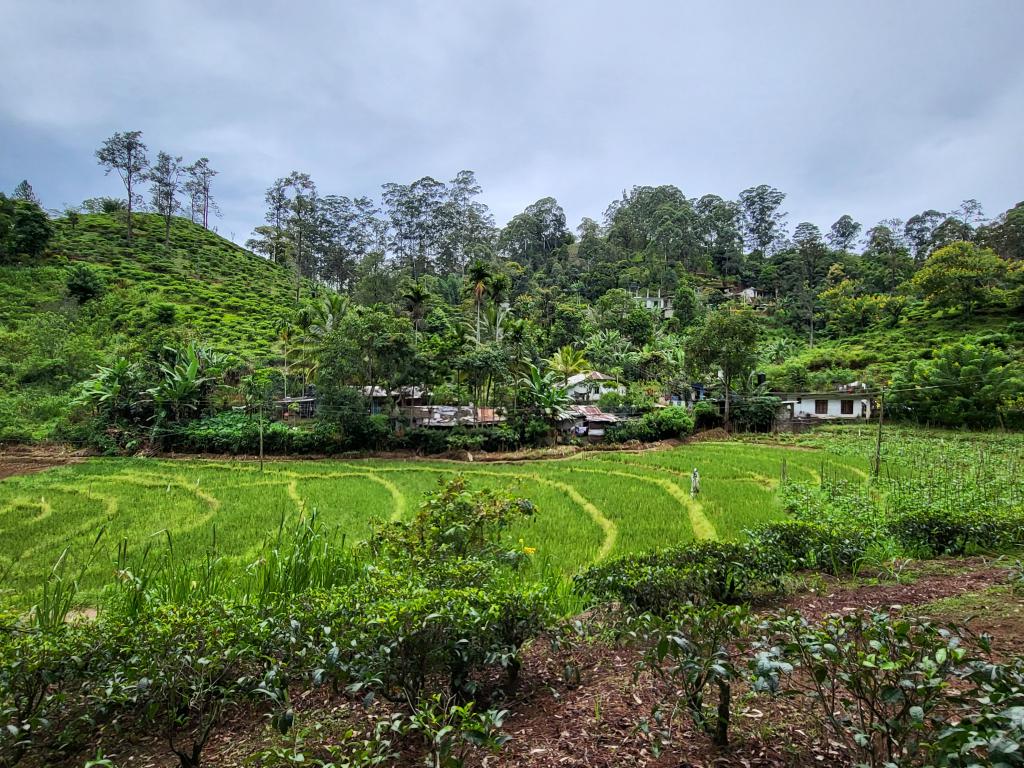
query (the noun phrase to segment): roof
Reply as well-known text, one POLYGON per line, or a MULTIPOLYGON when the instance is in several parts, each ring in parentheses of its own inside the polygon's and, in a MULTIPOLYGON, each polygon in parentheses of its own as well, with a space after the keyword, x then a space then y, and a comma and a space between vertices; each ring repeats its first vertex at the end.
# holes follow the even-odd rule
POLYGON ((301 397, 286 397, 276 400, 277 404, 306 403, 316 403, 316 397, 312 396, 303 396, 301 397))
POLYGON ((420 426, 439 427, 454 427, 460 425, 471 425, 494 424, 504 422, 505 418, 497 409, 486 407, 475 407, 471 405, 459 405, 453 406, 436 405, 432 406, 409 406, 401 408, 402 413, 420 426))
POLYGON ((613 414, 603 412, 598 406, 587 406, 581 405, 572 407, 566 410, 566 414, 567 418, 579 418, 588 422, 599 423, 617 423, 620 419, 613 414))
POLYGON ((361 388, 362 394, 367 397, 382 398, 389 396, 389 392, 382 387, 378 386, 365 386, 361 388))
POLYGON ((784 402, 793 398, 810 398, 833 399, 841 399, 861 397, 867 398, 868 393, 864 392, 775 392, 769 393, 783 399, 784 402))
POLYGON ((575 386, 586 381, 614 381, 614 378, 598 371, 592 371, 585 373, 576 374, 567 378, 567 383, 570 387, 575 386))

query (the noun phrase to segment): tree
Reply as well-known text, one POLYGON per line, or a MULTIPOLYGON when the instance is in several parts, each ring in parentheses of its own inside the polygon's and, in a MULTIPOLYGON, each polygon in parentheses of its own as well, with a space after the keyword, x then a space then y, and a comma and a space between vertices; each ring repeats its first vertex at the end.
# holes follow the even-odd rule
POLYGON ((831 225, 829 233, 827 237, 829 245, 834 249, 848 252, 852 251, 853 247, 862 228, 862 225, 854 220, 850 215, 844 214, 835 222, 831 225))
POLYGON ((9 199, 0 192, 0 261, 12 259, 23 255, 35 258, 42 254, 53 235, 53 225, 44 211, 37 204, 21 199, 9 199))
POLYGON ((469 292, 472 297, 476 310, 476 339, 477 343, 481 342, 480 326, 482 305, 487 294, 487 286, 492 277, 491 268, 481 260, 476 260, 468 267, 466 278, 469 292))
POLYGON ((218 173, 210 167, 208 158, 202 157, 184 169, 188 177, 184 185, 184 189, 189 198, 191 220, 195 223, 198 215, 204 228, 209 229, 209 216, 211 211, 219 215, 219 210, 211 192, 212 180, 218 173))
POLYGON ((590 371, 590 365, 586 359, 584 351, 567 345, 558 349, 548 361, 549 369, 561 377, 563 385, 567 386, 569 377, 590 371))
POLYGON ((142 141, 142 131, 117 132, 105 141, 96 152, 98 162, 108 175, 115 171, 121 179, 126 189, 127 195, 126 209, 127 213, 127 230, 129 247, 132 242, 132 211, 138 199, 135 190, 137 186, 145 177, 145 172, 149 165, 146 153, 148 148, 142 141))
POLYGON ((994 303, 1003 297, 1010 265, 990 249, 965 242, 957 242, 934 252, 911 280, 911 285, 931 305, 948 308, 961 308, 970 316, 977 307, 994 303))
POLYGON ((929 209, 908 219, 904 227, 904 233, 917 263, 923 262, 934 246, 934 233, 936 228, 945 218, 941 212, 933 209, 929 209))
POLYGON ((927 424, 954 427, 986 427, 1003 426, 1011 410, 1019 409, 1024 395, 1024 367, 1012 361, 1004 351, 995 346, 966 343, 956 343, 939 348, 932 360, 911 361, 893 377, 891 396, 886 401, 887 411, 927 424))
POLYGON ((698 375, 705 375, 719 371, 725 388, 725 425, 730 426, 730 395, 732 382, 738 377, 746 377, 756 364, 758 343, 760 339, 760 323, 756 315, 749 308, 738 306, 725 306, 709 312, 701 322, 695 326, 685 345, 686 358, 692 371, 698 375))
POLYGON ((994 249, 999 255, 1009 259, 1024 260, 1024 202, 1020 202, 1013 208, 1006 212, 996 221, 980 229, 985 243, 994 249))
POLYGON ((412 322, 415 335, 417 339, 425 316, 429 308, 431 295, 422 282, 414 282, 406 288, 402 295, 402 299, 405 310, 412 322))
POLYGON ((520 398, 532 413, 540 417, 552 427, 564 417, 570 405, 570 399, 565 388, 558 385, 552 371, 543 371, 535 365, 529 363, 526 374, 519 381, 520 398))
POLYGON ((162 151, 158 153, 156 162, 147 172, 145 178, 151 182, 151 200, 153 207, 165 220, 165 246, 169 244, 170 230, 173 217, 182 208, 177 198, 178 194, 181 190, 181 183, 180 179, 183 169, 181 165, 181 157, 173 157, 162 151))
POLYGON ((760 258, 770 255, 775 247, 784 237, 784 222, 787 214, 780 209, 786 194, 768 185, 763 184, 756 187, 749 188, 740 193, 739 201, 742 227, 745 241, 749 249, 760 258))
POLYGON ((26 201, 32 203, 41 208, 42 204, 37 196, 28 180, 22 180, 15 188, 12 195, 13 199, 26 201))

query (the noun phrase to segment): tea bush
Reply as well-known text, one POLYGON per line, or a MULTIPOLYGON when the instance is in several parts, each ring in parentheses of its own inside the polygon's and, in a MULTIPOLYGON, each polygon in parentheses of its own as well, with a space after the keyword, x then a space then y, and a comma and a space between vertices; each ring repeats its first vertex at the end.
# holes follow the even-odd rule
POLYGON ((684 546, 618 559, 609 563, 592 567, 575 579, 575 589, 601 599, 617 600, 641 610, 664 615, 687 602, 736 602, 748 599, 753 595, 776 592, 781 588, 781 578, 788 568, 787 561, 777 553, 747 543, 700 541, 684 546))

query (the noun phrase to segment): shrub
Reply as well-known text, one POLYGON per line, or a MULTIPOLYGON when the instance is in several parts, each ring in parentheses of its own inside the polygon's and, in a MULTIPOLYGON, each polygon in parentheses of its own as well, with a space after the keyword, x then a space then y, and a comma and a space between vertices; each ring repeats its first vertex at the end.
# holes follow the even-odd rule
POLYGON ((612 442, 624 442, 632 440, 647 441, 682 438, 691 433, 694 426, 694 417, 687 408, 680 406, 672 406, 646 413, 642 418, 625 421, 614 425, 607 431, 607 439, 612 442))
POLYGON ((748 544, 729 542, 703 541, 642 555, 627 556, 603 565, 593 566, 575 579, 575 589, 601 599, 617 600, 641 610, 663 615, 688 602, 733 602, 748 599, 755 593, 778 591, 781 587, 781 577, 786 571, 786 562, 776 554, 748 544))
POLYGON ((764 640, 765 647, 774 648, 773 654, 805 669, 808 674, 790 677, 790 684, 814 703, 833 733, 866 763, 872 766, 907 764, 919 757, 930 730, 944 720, 942 710, 946 691, 956 672, 967 660, 967 651, 961 643, 961 636, 924 620, 895 618, 887 613, 871 614, 860 612, 851 615, 829 617, 818 626, 810 626, 798 614, 769 622, 770 636, 764 640))
POLYGON ((934 507, 923 507, 902 512, 894 516, 888 523, 888 530, 903 546, 930 556, 941 555, 963 555, 971 549, 989 551, 1018 546, 1024 542, 1024 518, 1016 514, 969 510, 951 510, 934 507))
POLYGON ((840 527, 801 521, 783 521, 762 525, 750 531, 751 543, 759 550, 770 552, 790 565, 792 569, 820 570, 836 575, 856 570, 857 565, 878 540, 877 536, 856 527, 848 526, 840 527))
POLYGON ((84 263, 78 263, 70 268, 66 282, 66 287, 69 295, 76 299, 80 304, 84 304, 102 295, 106 289, 106 282, 97 270, 84 263))
POLYGON ((692 411, 695 423, 694 425, 697 430, 704 430, 722 427, 724 419, 719 410, 717 404, 703 399, 695 404, 692 411))
POLYGON ((746 607, 721 605, 703 606, 689 605, 665 620, 642 617, 642 638, 649 646, 638 667, 669 683, 679 698, 672 709, 686 711, 696 728, 710 735, 718 746, 727 746, 731 715, 731 685, 742 676, 736 663, 743 651, 739 644, 749 620, 749 612, 746 607), (708 688, 716 689, 717 701, 713 707, 706 702, 708 688))

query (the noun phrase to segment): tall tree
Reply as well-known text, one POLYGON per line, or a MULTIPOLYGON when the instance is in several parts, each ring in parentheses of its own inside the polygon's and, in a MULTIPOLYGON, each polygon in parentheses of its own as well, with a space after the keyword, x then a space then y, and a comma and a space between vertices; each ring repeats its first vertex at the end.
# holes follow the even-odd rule
POLYGON ((919 265, 928 256, 934 246, 934 232, 945 217, 940 211, 929 209, 909 218, 904 226, 904 236, 913 254, 915 260, 919 265))
POLYGON ((707 375, 719 372, 725 388, 725 425, 730 426, 730 396, 732 382, 738 377, 746 377, 756 364, 758 343, 760 339, 760 321, 748 307, 724 306, 708 313, 701 322, 697 324, 688 338, 685 347, 687 364, 697 375, 707 375))
POLYGON ((125 186, 127 194, 127 231, 129 247, 132 242, 132 212, 138 197, 135 191, 139 183, 144 180, 147 167, 148 169, 147 147, 142 141, 142 131, 130 131, 116 133, 105 141, 95 153, 99 164, 105 169, 105 174, 116 172, 125 186))
POLYGON ((21 200, 35 204, 41 208, 42 206, 41 202, 35 193, 31 185, 27 179, 23 179, 13 190, 12 199, 21 200))
POLYGON ((194 224, 198 216, 204 228, 209 229, 209 217, 211 212, 220 213, 211 192, 212 180, 219 173, 210 167, 208 158, 202 157, 184 169, 188 176, 183 188, 189 197, 191 218, 194 224))
POLYGON ((488 284, 492 278, 492 271, 486 263, 480 260, 475 260, 468 268, 466 277, 469 291, 472 297, 476 310, 476 340, 479 344, 481 340, 481 309, 487 294, 488 284))
POLYGON ((857 222, 848 214, 844 214, 831 225, 829 233, 827 237, 829 245, 834 249, 848 252, 852 251, 853 247, 862 228, 861 224, 857 222))
POLYGON ((182 157, 173 157, 165 152, 159 151, 156 163, 146 172, 146 179, 150 182, 151 202, 155 211, 165 219, 165 246, 169 244, 170 230, 173 217, 182 208, 177 196, 181 190, 181 177, 183 170, 181 163, 182 157))
POLYGON ((740 192, 739 200, 742 226, 745 241, 749 249, 760 258, 770 255, 785 236, 784 223, 787 215, 781 208, 786 194, 768 185, 763 184, 740 192))

